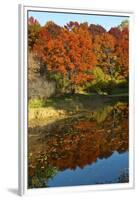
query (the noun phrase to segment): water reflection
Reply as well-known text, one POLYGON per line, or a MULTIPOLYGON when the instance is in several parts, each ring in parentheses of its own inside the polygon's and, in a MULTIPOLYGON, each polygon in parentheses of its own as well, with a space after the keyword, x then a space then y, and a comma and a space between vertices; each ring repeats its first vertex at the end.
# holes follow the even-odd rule
MULTIPOLYGON (((76 117, 70 117, 70 118, 58 121, 48 126, 29 128, 29 134, 33 133, 35 136, 29 138, 29 180, 28 182, 29 188, 71 185, 92 184, 116 182, 128 182, 128 176, 118 174, 118 178, 111 174, 111 177, 106 176, 106 179, 100 180, 98 177, 93 180, 92 174, 94 169, 92 168, 99 165, 101 159, 104 161, 100 166, 98 174, 102 173, 101 172, 106 174, 107 161, 114 158, 115 159, 111 162, 115 165, 118 161, 119 170, 122 170, 122 165, 125 170, 128 168, 128 153, 127 158, 125 153, 125 164, 121 164, 123 161, 123 156, 119 157, 119 155, 123 155, 124 152, 128 151, 128 104, 126 103, 118 102, 114 105, 107 105, 94 111, 80 115, 76 117), (70 183, 66 177, 66 175, 71 172, 67 171, 69 170, 73 173, 72 177, 75 177, 76 183, 72 181, 70 183), (88 180, 90 181, 84 181, 83 178, 79 178, 79 174, 85 173, 84 179, 88 180), (61 176, 60 180, 57 178, 61 176), (88 170, 89 166, 91 168, 88 170)), ((125 172, 119 172, 123 174, 125 172)))

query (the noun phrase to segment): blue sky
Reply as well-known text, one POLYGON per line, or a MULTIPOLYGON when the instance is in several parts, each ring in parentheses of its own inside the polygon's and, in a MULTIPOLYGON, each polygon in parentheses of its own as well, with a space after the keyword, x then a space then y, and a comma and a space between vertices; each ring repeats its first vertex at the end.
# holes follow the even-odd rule
POLYGON ((110 30, 111 27, 115 27, 119 25, 122 21, 127 19, 130 17, 116 16, 109 16, 91 15, 76 14, 66 13, 54 13, 34 11, 29 11, 28 13, 28 17, 30 17, 32 16, 39 21, 39 23, 43 26, 48 21, 52 21, 61 26, 63 26, 70 21, 76 21, 80 23, 84 22, 88 22, 88 24, 98 24, 104 27, 107 31, 110 30))

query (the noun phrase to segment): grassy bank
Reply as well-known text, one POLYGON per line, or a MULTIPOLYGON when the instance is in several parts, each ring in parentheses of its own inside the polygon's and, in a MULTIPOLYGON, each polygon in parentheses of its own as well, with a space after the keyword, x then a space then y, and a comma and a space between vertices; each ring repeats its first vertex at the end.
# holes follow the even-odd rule
POLYGON ((76 94, 72 95, 68 94, 67 95, 63 95, 59 97, 52 97, 48 99, 44 100, 45 99, 38 99, 30 100, 29 103, 29 119, 30 125, 33 125, 40 122, 38 121, 41 121, 41 123, 48 123, 57 119, 62 119, 70 116, 75 115, 79 113, 88 111, 89 109, 92 110, 93 110, 97 103, 100 104, 100 102, 102 103, 98 96, 91 95, 87 94, 76 94), (94 100, 95 98, 96 100, 96 101, 94 100))
POLYGON ((84 93, 86 94, 72 94, 74 95, 69 94, 63 95, 59 97, 53 97, 43 100, 45 99, 38 99, 30 100, 29 103, 29 126, 34 126, 37 124, 44 124, 53 122, 57 120, 66 118, 80 114, 86 113, 90 113, 95 110, 106 105, 110 103, 111 104, 118 100, 119 99, 120 100, 127 99, 127 94, 120 94, 122 95, 116 94, 103 96, 99 95, 84 93))

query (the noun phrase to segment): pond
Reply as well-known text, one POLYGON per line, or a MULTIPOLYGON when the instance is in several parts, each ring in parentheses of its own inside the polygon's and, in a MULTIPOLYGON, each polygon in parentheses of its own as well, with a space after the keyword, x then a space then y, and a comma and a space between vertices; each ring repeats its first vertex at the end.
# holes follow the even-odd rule
POLYGON ((28 153, 28 188, 56 187, 63 186, 68 186, 89 185, 98 184, 121 183, 129 182, 129 157, 128 112, 128 103, 126 99, 120 100, 119 99, 115 101, 110 100, 95 110, 89 110, 69 117, 44 126, 36 126, 28 129, 29 136, 28 153))

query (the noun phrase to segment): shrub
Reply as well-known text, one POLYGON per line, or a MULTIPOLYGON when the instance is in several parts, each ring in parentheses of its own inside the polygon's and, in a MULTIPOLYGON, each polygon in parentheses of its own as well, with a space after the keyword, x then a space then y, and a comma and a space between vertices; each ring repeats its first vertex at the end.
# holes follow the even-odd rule
POLYGON ((43 99, 35 98, 37 99, 30 99, 29 102, 29 106, 30 108, 34 108, 45 107, 46 105, 46 101, 43 99))
POLYGON ((88 85, 90 86, 87 86, 86 91, 88 92, 92 92, 96 93, 95 92, 99 94, 111 94, 113 90, 115 87, 116 83, 113 81, 107 81, 109 82, 105 81, 97 81, 99 82, 94 82, 88 85))

